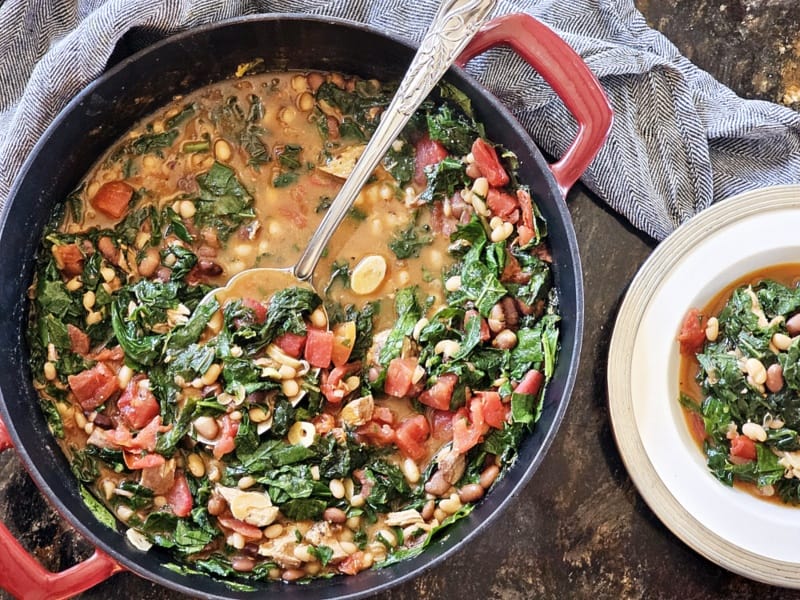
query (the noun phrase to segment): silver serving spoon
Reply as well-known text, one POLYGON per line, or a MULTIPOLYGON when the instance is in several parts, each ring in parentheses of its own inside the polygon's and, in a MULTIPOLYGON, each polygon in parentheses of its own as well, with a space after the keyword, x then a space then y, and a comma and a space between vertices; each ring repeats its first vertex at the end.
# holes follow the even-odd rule
POLYGON ((411 117, 487 18, 496 0, 447 0, 442 3, 423 40, 391 103, 381 116, 379 125, 297 262, 292 266, 284 268, 253 268, 245 270, 231 278, 225 286, 211 291, 202 299, 203 304, 215 296, 221 305, 229 298, 251 297, 268 299, 278 290, 298 286, 312 289, 311 276, 330 238, 349 210, 363 186, 411 117))

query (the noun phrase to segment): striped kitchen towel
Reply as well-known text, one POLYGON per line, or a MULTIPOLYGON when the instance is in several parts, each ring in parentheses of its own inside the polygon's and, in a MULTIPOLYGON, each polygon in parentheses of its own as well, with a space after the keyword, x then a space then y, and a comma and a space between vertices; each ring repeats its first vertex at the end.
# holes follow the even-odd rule
MULTIPOLYGON (((685 58, 664 36, 650 28, 630 0, 499 0, 494 15, 525 11, 548 24, 583 57, 606 89, 616 113, 610 138, 581 180, 585 185, 638 228, 659 241, 697 212, 735 193, 774 184, 800 183, 800 113, 771 103, 741 99, 685 58)), ((162 0, 4 0, 0 5, 0 206, 5 204, 15 176, 39 136, 71 97, 104 71, 117 44, 124 35, 126 44, 141 48, 157 39, 194 26, 243 14, 266 12, 297 12, 344 18, 368 24, 415 42, 420 40, 439 3, 434 0, 162 0)), ((545 152, 559 157, 574 137, 573 119, 541 78, 511 52, 499 49, 482 55, 470 63, 467 71, 504 102, 545 152)))

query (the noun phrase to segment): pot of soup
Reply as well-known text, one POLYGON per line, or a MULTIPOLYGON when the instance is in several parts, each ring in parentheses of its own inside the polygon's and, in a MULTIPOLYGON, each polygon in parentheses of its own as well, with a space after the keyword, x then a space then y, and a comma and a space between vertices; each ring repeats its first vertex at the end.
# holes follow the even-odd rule
POLYGON ((607 99, 583 61, 546 27, 526 15, 503 16, 484 27, 461 57, 461 63, 494 46, 508 43, 548 81, 576 118, 579 131, 565 156, 550 165, 504 107, 459 68, 453 68, 419 109, 363 189, 315 270, 314 289, 291 285, 267 297, 257 287, 210 302, 202 297, 246 268, 291 266, 363 150, 413 53, 412 46, 372 29, 338 20, 280 15, 241 18, 176 35, 121 62, 75 98, 42 137, 16 181, 0 232, 0 297, 7 316, 0 325, 2 448, 13 445, 37 484, 68 521, 98 547, 94 557, 62 574, 45 573, 2 528, 1 585, 18 596, 34 585, 60 597, 76 593, 125 568, 174 590, 206 597, 247 597, 270 592, 301 598, 360 598, 415 576, 470 542, 497 516, 539 465, 563 417, 576 374, 581 340, 583 301, 580 262, 564 195, 599 150, 612 121, 607 99))

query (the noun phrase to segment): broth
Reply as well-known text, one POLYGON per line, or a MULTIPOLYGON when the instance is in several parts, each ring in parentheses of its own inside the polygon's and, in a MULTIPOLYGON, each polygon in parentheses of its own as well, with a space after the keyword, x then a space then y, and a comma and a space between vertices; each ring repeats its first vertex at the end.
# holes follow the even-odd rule
POLYGON ((419 553, 430 535, 467 514, 514 459, 516 446, 535 421, 558 349, 558 315, 542 221, 524 185, 517 184, 513 158, 482 138, 467 101, 455 88, 441 88, 422 108, 361 192, 351 212, 333 236, 314 274, 316 293, 293 286, 264 299, 256 292, 223 303, 199 303, 207 292, 250 266, 285 267, 294 263, 354 164, 393 92, 393 86, 332 73, 275 72, 238 78, 197 90, 137 125, 98 161, 52 219, 39 253, 29 332, 33 371, 46 416, 79 481, 95 495, 89 507, 124 523, 129 540, 145 552, 155 544, 171 552, 182 568, 236 581, 282 579, 286 581, 357 572, 419 553))

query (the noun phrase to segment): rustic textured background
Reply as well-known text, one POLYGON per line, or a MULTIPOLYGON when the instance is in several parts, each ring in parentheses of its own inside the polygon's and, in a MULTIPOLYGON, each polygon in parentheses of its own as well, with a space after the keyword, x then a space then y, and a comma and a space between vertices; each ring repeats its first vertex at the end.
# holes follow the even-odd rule
MULTIPOLYGON (((579 378, 566 418, 545 462, 525 490, 493 528, 453 558, 417 579, 380 596, 387 600, 428 600, 444 598, 495 598, 505 600, 536 598, 574 598, 691 599, 724 597, 728 600, 758 597, 763 600, 800 598, 800 593, 774 588, 738 577, 701 558, 668 531, 642 501, 628 477, 614 443, 609 423, 605 390, 606 354, 616 311, 629 281, 654 247, 653 241, 643 238, 578 186, 569 197, 584 263, 586 286, 586 334, 579 378)), ((663 32, 684 54, 742 96, 777 102, 800 111, 800 14, 796 0, 637 0, 637 4, 651 25, 663 32)), ((55 570, 65 568, 92 550, 53 512, 23 470, 13 451, 0 455, 0 517, 45 566, 55 570)), ((149 599, 176 598, 175 594, 125 572, 81 596, 86 599, 126 598, 149 599)))

